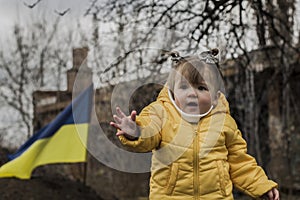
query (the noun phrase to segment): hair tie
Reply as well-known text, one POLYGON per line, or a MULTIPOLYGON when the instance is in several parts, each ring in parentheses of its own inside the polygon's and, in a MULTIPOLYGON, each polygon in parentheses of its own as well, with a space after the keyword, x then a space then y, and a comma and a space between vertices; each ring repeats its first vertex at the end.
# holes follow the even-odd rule
POLYGON ((218 58, 214 57, 218 55, 219 51, 217 48, 214 48, 214 49, 207 51, 201 52, 199 55, 200 60, 206 62, 204 63, 214 64, 218 64, 218 58))
POLYGON ((180 60, 184 58, 182 57, 181 57, 178 51, 166 51, 162 53, 162 56, 171 57, 171 60, 175 62, 176 63, 180 61, 180 60))

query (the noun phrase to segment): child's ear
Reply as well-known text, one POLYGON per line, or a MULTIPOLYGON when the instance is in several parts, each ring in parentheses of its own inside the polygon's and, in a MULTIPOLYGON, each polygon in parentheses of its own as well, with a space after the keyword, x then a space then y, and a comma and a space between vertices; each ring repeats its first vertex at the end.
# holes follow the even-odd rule
POLYGON ((215 107, 217 105, 218 101, 218 99, 214 99, 212 103, 213 106, 215 107))
POLYGON ((219 90, 216 94, 216 95, 212 103, 213 106, 216 106, 218 102, 219 97, 221 96, 221 92, 219 90))

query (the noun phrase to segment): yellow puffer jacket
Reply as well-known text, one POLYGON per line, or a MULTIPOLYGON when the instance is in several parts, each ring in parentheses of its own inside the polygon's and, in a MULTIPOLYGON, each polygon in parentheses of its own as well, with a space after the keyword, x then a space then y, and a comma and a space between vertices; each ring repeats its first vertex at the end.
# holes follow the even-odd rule
POLYGON ((157 200, 190 200, 194 199, 209 200, 226 200, 233 199, 232 190, 232 185, 247 194, 255 198, 259 197, 272 188, 277 187, 276 183, 268 179, 261 167, 257 166, 255 159, 246 153, 246 144, 233 118, 230 116, 228 103, 224 95, 221 94, 216 107, 207 115, 200 120, 198 124, 192 124, 182 119, 180 115, 173 105, 168 96, 168 92, 165 87, 160 93, 156 101, 145 107, 137 118, 137 123, 141 129, 141 135, 138 140, 132 141, 127 139, 123 136, 118 137, 122 144, 131 148, 137 152, 153 152, 151 169, 150 192, 150 199, 157 200))

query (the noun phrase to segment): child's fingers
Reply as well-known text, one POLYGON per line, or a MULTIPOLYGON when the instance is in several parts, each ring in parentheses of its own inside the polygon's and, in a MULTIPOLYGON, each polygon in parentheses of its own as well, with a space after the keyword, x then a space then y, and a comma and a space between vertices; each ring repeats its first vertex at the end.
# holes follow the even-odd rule
POLYGON ((122 120, 121 118, 116 115, 113 115, 113 117, 116 123, 121 124, 122 120))
POLYGON ((117 129, 120 129, 120 126, 117 124, 113 122, 110 122, 110 125, 117 129))
POLYGON ((275 188, 273 190, 274 196, 274 200, 279 200, 280 199, 279 195, 279 191, 275 188))
POLYGON ((270 193, 269 191, 267 195, 269 200, 273 200, 273 191, 270 191, 270 193))
POLYGON ((270 191, 268 191, 266 195, 268 200, 279 200, 279 191, 275 188, 271 189, 270 191))
POLYGON ((117 115, 121 117, 122 118, 127 117, 118 106, 116 109, 117 115))
POLYGON ((125 134, 125 132, 121 130, 117 132, 116 135, 116 136, 120 136, 125 134))
POLYGON ((131 112, 131 119, 134 121, 136 121, 136 116, 137 114, 135 110, 131 112))
POLYGON ((115 127, 115 123, 114 122, 110 122, 110 126, 111 126, 115 127))

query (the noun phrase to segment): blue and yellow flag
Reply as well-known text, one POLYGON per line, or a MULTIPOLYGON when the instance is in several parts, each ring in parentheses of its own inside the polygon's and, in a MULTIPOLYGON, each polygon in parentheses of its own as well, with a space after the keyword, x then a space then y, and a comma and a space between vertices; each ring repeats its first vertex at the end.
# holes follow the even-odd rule
POLYGON ((22 179, 29 179, 34 168, 43 165, 53 163, 61 163, 84 162, 86 161, 86 149, 88 134, 88 125, 90 121, 90 115, 92 106, 93 88, 92 84, 77 97, 51 122, 36 133, 26 142, 19 148, 15 154, 9 156, 10 161, 2 166, 0 169, 0 177, 16 177, 22 179))

